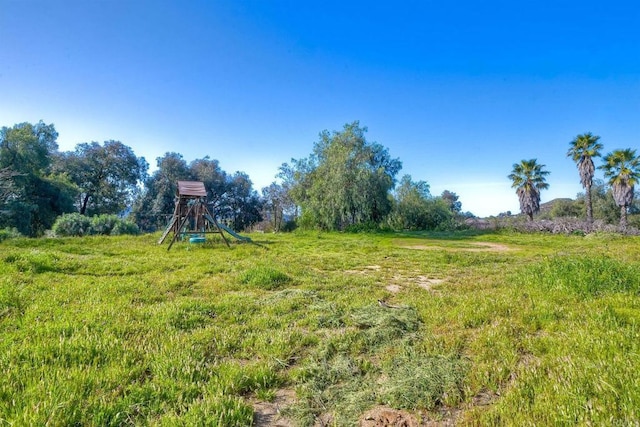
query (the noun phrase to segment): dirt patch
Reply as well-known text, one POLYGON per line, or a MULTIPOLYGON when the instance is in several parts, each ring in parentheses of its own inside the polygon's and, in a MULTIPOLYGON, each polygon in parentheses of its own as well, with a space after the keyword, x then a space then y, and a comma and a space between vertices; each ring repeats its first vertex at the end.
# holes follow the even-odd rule
POLYGON ((333 415, 327 413, 323 414, 322 414, 317 418, 315 424, 314 422, 314 427, 326 427, 333 426, 334 424, 334 419, 333 415))
POLYGON ((419 423, 415 416, 407 412, 384 407, 378 407, 380 408, 375 408, 365 413, 361 418, 359 422, 359 427, 419 427, 419 423))
POLYGON ((458 407, 448 407, 444 406, 437 409, 433 412, 422 412, 415 414, 409 412, 381 406, 370 410, 363 414, 359 421, 359 427, 451 427, 456 425, 462 420, 464 412, 475 407, 490 406, 500 396, 496 393, 483 389, 471 399, 471 401, 458 407))
POLYGON ((509 251, 513 249, 503 244, 492 243, 490 242, 470 242, 465 245, 474 246, 472 247, 446 247, 434 245, 420 245, 402 246, 400 247, 406 249, 421 250, 442 250, 455 251, 478 252, 488 251, 499 252, 509 251))
POLYGON ((434 426, 446 427, 456 425, 458 421, 460 421, 465 411, 470 410, 475 407, 482 407, 491 405, 500 397, 497 393, 484 389, 475 395, 469 403, 460 407, 452 408, 443 408, 440 412, 441 421, 428 423, 425 425, 434 426))
POLYGON ((377 265, 371 265, 369 266, 365 266, 360 270, 345 270, 344 272, 348 274, 358 274, 365 275, 372 272, 377 272, 381 270, 381 266, 377 265))
POLYGON ((254 425, 257 427, 293 427, 295 424, 281 415, 281 411, 284 407, 289 406, 295 402, 295 391, 287 389, 277 390, 274 402, 255 402, 253 406, 254 410, 254 425))
POLYGON ((398 285, 394 284, 389 284, 384 288, 390 292, 394 293, 398 293, 401 289, 402 288, 398 285))
POLYGON ((435 285, 442 284, 445 280, 443 279, 433 278, 426 276, 419 275, 415 276, 404 276, 396 275, 392 279, 393 283, 386 286, 385 289, 390 292, 396 293, 402 290, 403 286, 413 283, 417 284, 417 286, 428 291, 436 293, 437 289, 433 289, 435 285))
POLYGON ((502 244, 493 243, 485 242, 479 242, 473 244, 478 246, 478 248, 474 248, 467 249, 465 250, 473 252, 484 251, 488 251, 503 252, 512 250, 512 248, 502 244))
POLYGON ((493 403, 499 396, 497 393, 486 390, 482 390, 477 394, 473 397, 471 406, 487 406, 493 403))
POLYGON ((442 279, 429 278, 424 276, 418 276, 417 279, 416 277, 418 286, 426 290, 431 291, 433 290, 433 286, 444 282, 444 280, 442 279))

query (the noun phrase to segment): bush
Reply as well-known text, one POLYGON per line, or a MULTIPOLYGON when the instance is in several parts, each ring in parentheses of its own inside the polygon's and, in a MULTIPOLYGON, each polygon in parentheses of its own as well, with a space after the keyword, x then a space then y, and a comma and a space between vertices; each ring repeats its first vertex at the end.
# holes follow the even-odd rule
POLYGON ((297 226, 298 226, 296 221, 294 220, 289 220, 284 223, 285 224, 281 227, 281 231, 284 232, 291 232, 295 230, 296 230, 297 226))
POLYGON ((17 238, 22 236, 16 228, 14 227, 15 228, 10 228, 0 229, 0 242, 1 242, 8 239, 17 238))
MULTIPOLYGON (((554 220, 540 219, 533 221, 526 220, 524 216, 519 215, 510 217, 492 218, 491 228, 498 230, 506 230, 525 233, 545 232, 555 234, 578 235, 587 235, 591 233, 617 233, 627 235, 640 235, 640 230, 630 225, 625 230, 617 225, 605 223, 603 220, 596 220, 591 224, 583 219, 564 217, 555 218, 554 220)), ((479 229, 483 229, 483 223, 469 223, 468 225, 473 228, 479 229)))
POLYGON ((65 236, 81 236, 91 234, 91 219, 78 213, 72 213, 70 214, 65 214, 57 218, 52 228, 55 235, 60 237, 65 236))
POLYGON ((105 235, 110 235, 113 229, 117 223, 122 221, 115 215, 102 214, 104 215, 98 215, 91 218, 91 230, 90 234, 105 235))
POLYGON ((140 230, 137 224, 131 221, 125 220, 118 220, 111 231, 110 235, 136 235, 140 234, 140 230))
POLYGON ((93 235, 122 235, 129 234, 134 235, 139 234, 139 228, 135 223, 118 218, 116 215, 101 215, 93 217, 89 217, 76 213, 62 215, 58 217, 52 228, 54 235, 59 237, 93 235))
POLYGON ((630 214, 632 215, 628 215, 627 222, 628 226, 635 228, 640 229, 640 214, 630 214))
POLYGON ((367 233, 376 232, 380 231, 380 226, 376 223, 372 221, 367 221, 369 222, 365 222, 349 225, 343 230, 348 233, 367 233))

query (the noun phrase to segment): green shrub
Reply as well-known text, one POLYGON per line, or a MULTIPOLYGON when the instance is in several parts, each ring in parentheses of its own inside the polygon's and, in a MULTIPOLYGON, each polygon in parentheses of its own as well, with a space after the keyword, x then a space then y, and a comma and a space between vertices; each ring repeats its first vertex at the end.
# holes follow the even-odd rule
POLYGON ((131 221, 125 220, 118 220, 111 231, 110 235, 136 235, 140 234, 140 230, 137 224, 131 221))
POLYGON ((91 234, 92 227, 90 218, 78 213, 73 213, 69 214, 65 214, 57 218, 52 228, 55 235, 60 237, 71 236, 81 236, 91 234))
POLYGON ((8 239, 17 238, 22 236, 16 228, 6 228, 4 229, 0 229, 0 242, 1 242, 8 239))
POLYGON ((290 220, 285 222, 281 229, 282 232, 291 232, 295 230, 298 226, 296 221, 294 220, 290 220))
POLYGON ((639 229, 640 229, 640 214, 632 214, 628 216, 627 221, 629 227, 633 227, 639 229))
POLYGON ((90 234, 101 235, 110 235, 113 229, 117 223, 122 221, 115 215, 102 214, 104 215, 98 215, 91 218, 91 230, 90 234))
POLYGON ((89 217, 76 213, 64 214, 57 219, 52 228, 54 235, 61 237, 73 236, 96 235, 135 235, 139 234, 139 228, 135 223, 121 219, 115 215, 101 215, 89 217))
POLYGON ((360 223, 347 226, 344 231, 348 233, 384 233, 391 232, 394 230, 388 225, 383 223, 379 224, 372 221, 360 223))

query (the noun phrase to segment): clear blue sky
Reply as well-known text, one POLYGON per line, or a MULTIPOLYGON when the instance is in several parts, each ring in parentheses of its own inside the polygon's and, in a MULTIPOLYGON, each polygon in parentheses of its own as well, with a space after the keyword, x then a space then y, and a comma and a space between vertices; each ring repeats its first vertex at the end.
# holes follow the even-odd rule
POLYGON ((120 140, 155 167, 156 159, 168 151, 179 152, 189 161, 209 155, 227 172, 246 171, 258 191, 272 181, 281 163, 308 156, 321 130, 340 130, 345 123, 357 120, 369 129, 367 139, 380 143, 403 162, 402 173, 429 182, 434 196, 447 189, 458 193, 464 209, 482 216, 518 210, 517 198, 506 177, 517 160, 535 158, 548 167, 550 189, 542 193, 542 202, 558 197, 574 197, 581 189, 575 165, 566 157, 569 141, 587 130, 601 136, 606 150, 640 147, 640 4, 635 1, 362 1, 196 0, 192 1, 80 0, 0 0, 0 125, 9 126, 23 121, 55 123, 61 150, 72 150, 78 142, 120 140))

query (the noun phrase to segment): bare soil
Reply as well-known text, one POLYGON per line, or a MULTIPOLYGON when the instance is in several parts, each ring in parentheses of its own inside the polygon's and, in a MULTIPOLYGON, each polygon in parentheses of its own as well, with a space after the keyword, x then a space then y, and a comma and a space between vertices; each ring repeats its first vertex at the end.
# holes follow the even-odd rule
POLYGON ((401 247, 406 249, 421 250, 449 250, 454 251, 477 252, 487 251, 500 252, 509 251, 513 249, 506 245, 489 242, 472 242, 467 244, 475 247, 462 247, 458 248, 454 247, 446 247, 435 245, 406 245, 401 247))
POLYGON ((418 286, 424 289, 429 291, 433 291, 433 286, 444 282, 444 280, 442 279, 429 278, 424 276, 418 276, 417 279, 416 277, 418 286))
POLYGON ((281 410, 285 407, 289 406, 295 402, 295 391, 288 389, 281 389, 276 392, 276 396, 273 402, 265 402, 259 401, 254 403, 254 425, 258 427, 294 427, 295 424, 281 415, 281 410))
POLYGON ((407 412, 393 409, 386 407, 378 407, 366 412, 361 418, 359 422, 359 427, 419 427, 420 425, 416 417, 407 412))
POLYGON ((392 293, 398 293, 401 289, 401 287, 399 285, 395 284, 390 284, 386 286, 385 289, 392 293))

